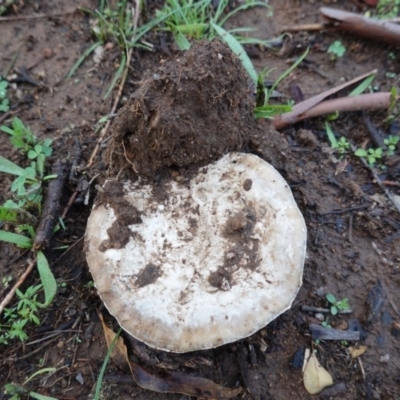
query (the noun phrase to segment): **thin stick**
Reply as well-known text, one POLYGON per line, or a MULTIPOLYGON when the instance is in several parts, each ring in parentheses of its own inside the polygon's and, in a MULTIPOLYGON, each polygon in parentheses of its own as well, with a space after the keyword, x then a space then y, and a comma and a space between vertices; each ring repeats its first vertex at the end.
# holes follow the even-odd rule
POLYGON ((309 31, 318 31, 327 28, 326 24, 320 23, 312 23, 308 24, 305 24, 283 27, 280 32, 290 32, 309 31))
MULTIPOLYGON (((326 23, 311 23, 307 24, 302 24, 291 26, 283 27, 280 32, 290 32, 309 31, 319 31, 325 29, 332 29, 332 24, 326 23)), ((380 20, 380 22, 398 23, 400 22, 400 18, 393 18, 395 19, 390 19, 380 20)))
POLYGON ((5 308, 9 303, 13 297, 17 289, 22 285, 33 269, 36 263, 36 255, 33 260, 29 263, 28 267, 18 280, 0 304, 0 315, 1 315, 5 308))
POLYGON ((364 79, 377 72, 377 69, 367 73, 359 76, 345 83, 335 87, 327 90, 317 95, 303 101, 297 104, 293 107, 292 111, 276 116, 272 121, 275 128, 279 130, 285 127, 298 121, 300 116, 320 104, 324 100, 328 97, 364 79))
MULTIPOLYGON (((123 74, 120 86, 111 111, 109 115, 114 115, 119 104, 126 81, 132 57, 133 47, 128 50, 126 65, 123 74)), ((86 168, 90 168, 94 161, 100 148, 102 142, 108 131, 111 121, 109 118, 105 126, 102 130, 99 138, 93 151, 86 168)), ((134 19, 134 32, 136 32, 138 22, 139 14, 140 0, 135 1, 136 7, 134 19)))
POLYGON ((319 103, 306 111, 300 113, 295 109, 303 103, 299 103, 298 105, 294 106, 292 111, 279 115, 272 120, 274 127, 278 130, 297 122, 307 119, 337 112, 346 112, 363 110, 368 109, 386 109, 390 106, 391 98, 391 94, 388 92, 382 92, 378 93, 369 93, 356 96, 350 96, 337 99, 327 100, 319 103))
MULTIPOLYGON (((327 308, 316 307, 312 306, 303 305, 302 307, 302 311, 305 312, 325 313, 331 313, 331 310, 327 308)), ((337 313, 340 314, 351 314, 353 311, 350 309, 346 309, 348 310, 338 310, 337 313)))
POLYGON ((66 163, 59 160, 53 165, 52 174, 58 175, 55 179, 50 181, 39 224, 37 228, 33 246, 33 250, 40 250, 47 246, 52 235, 55 224, 57 220, 59 207, 59 202, 66 178, 66 163))

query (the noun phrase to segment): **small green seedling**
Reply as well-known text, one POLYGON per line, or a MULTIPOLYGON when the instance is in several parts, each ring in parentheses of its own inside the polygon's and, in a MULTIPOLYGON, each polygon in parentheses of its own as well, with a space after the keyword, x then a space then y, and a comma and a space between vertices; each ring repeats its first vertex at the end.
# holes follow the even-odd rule
POLYGON ((7 288, 13 279, 13 277, 9 275, 10 276, 3 277, 2 280, 2 285, 5 287, 3 288, 7 288))
POLYGON ((375 166, 376 162, 382 158, 383 156, 383 150, 382 148, 378 148, 374 149, 375 148, 371 148, 367 150, 363 149, 357 149, 354 154, 359 157, 362 157, 366 159, 368 164, 372 167, 375 166))
POLYGON ((38 308, 43 306, 37 299, 37 292, 43 288, 42 284, 34 286, 30 286, 24 293, 17 289, 16 293, 19 299, 17 305, 11 308, 5 308, 3 319, 5 323, 0 325, 0 344, 8 344, 9 340, 18 339, 21 341, 25 341, 28 337, 28 336, 25 330, 25 325, 29 322, 39 325, 41 323, 37 314, 38 308))
POLYGON ((350 143, 349 142, 345 137, 341 137, 339 140, 337 140, 331 128, 329 123, 325 120, 325 126, 328 139, 332 148, 338 151, 340 158, 343 158, 348 151, 350 147, 350 143))
POLYGON ((321 324, 323 327, 327 328, 331 328, 333 327, 329 324, 328 317, 326 321, 322 321, 321 324))
POLYGON ((328 294, 327 293, 326 298, 331 305, 330 309, 332 315, 337 315, 339 310, 340 311, 348 310, 350 309, 349 300, 348 298, 343 298, 342 300, 338 301, 333 294, 328 294))
POLYGON ((42 400, 58 400, 55 398, 51 397, 39 394, 39 393, 29 390, 25 387, 29 382, 37 376, 43 374, 48 373, 53 374, 56 370, 56 368, 44 368, 32 374, 22 385, 11 383, 4 385, 5 393, 10 396, 9 399, 12 400, 20 400, 26 396, 31 397, 35 399, 42 400))
POLYGON ((0 130, 10 135, 10 140, 14 147, 18 149, 28 157, 32 161, 29 167, 23 168, 0 155, 0 172, 16 175, 17 177, 13 182, 11 186, 11 190, 14 194, 15 202, 9 199, 4 206, 10 208, 19 208, 35 206, 40 210, 42 199, 42 182, 56 177, 52 175, 44 176, 44 168, 46 159, 52 154, 52 139, 46 139, 40 142, 27 126, 25 126, 19 118, 14 118, 12 122, 12 127, 0 126, 0 130))
POLYGON ((0 77, 0 112, 7 112, 9 109, 9 101, 7 97, 7 92, 8 82, 2 79, 1 75, 0 77))
MULTIPOLYGON (((292 110, 291 104, 270 104, 270 99, 272 94, 278 85, 304 60, 308 53, 309 49, 307 49, 303 55, 290 67, 281 74, 276 80, 270 89, 267 90, 264 86, 264 79, 266 75, 270 72, 265 70, 258 74, 256 81, 257 85, 256 106, 254 110, 254 118, 261 118, 270 119, 277 115, 288 112, 292 110)), ((249 73, 250 77, 253 76, 249 73)))
POLYGON ((327 52, 331 54, 331 59, 333 60, 337 60, 335 59, 339 58, 343 57, 346 51, 346 49, 344 46, 341 42, 342 41, 337 40, 330 45, 327 51, 327 52))
POLYGON ((389 136, 388 138, 384 139, 384 143, 387 147, 387 156, 391 156, 395 154, 395 152, 398 142, 399 144, 400 137, 398 136, 389 136))

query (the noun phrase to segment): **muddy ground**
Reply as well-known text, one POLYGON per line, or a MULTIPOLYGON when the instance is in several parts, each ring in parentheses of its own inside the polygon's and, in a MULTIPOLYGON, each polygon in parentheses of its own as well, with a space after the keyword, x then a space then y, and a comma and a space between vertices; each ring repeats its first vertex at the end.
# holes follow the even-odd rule
MULTIPOLYGON (((264 120, 257 123, 256 129, 264 130, 271 137, 247 143, 241 139, 230 147, 254 152, 273 164, 289 182, 308 227, 308 246, 303 285, 290 310, 249 338, 211 350, 178 355, 155 351, 125 336, 131 358, 152 374, 161 376, 167 371, 181 372, 210 379, 229 388, 243 387, 236 399, 311 399, 304 389, 301 370, 294 360, 302 348, 311 346, 309 323, 321 324, 314 314, 301 312, 302 305, 326 307, 325 294, 332 293, 339 299, 348 297, 353 314, 330 317, 329 322, 334 328, 360 330, 362 339, 359 343, 368 346, 361 358, 351 359, 347 345, 337 341, 323 341, 314 345, 321 363, 333 376, 335 386, 320 394, 319 398, 368 399, 397 399, 400 395, 400 301, 399 286, 400 248, 399 243, 400 217, 375 181, 370 170, 353 156, 348 156, 346 165, 340 163, 329 148, 322 119, 315 119, 276 133, 264 120), (380 307, 371 307, 373 293, 380 299, 380 307), (272 144, 281 151, 270 151, 272 144)), ((22 17, 12 21, 0 21, 0 75, 14 74, 17 69, 32 67, 28 73, 38 84, 17 81, 10 91, 11 113, 6 116, 6 122, 16 114, 38 135, 55 139, 55 159, 74 153, 74 144, 78 141, 82 149, 80 161, 81 175, 88 181, 99 173, 96 183, 101 183, 107 174, 107 150, 111 136, 107 137, 93 166, 84 170, 97 141, 96 122, 111 111, 113 96, 102 100, 118 64, 119 51, 114 47, 106 52, 104 60, 98 65, 90 57, 70 80, 62 80, 76 60, 93 42, 87 13, 73 12, 78 6, 94 9, 98 2, 88 0, 68 1, 17 3, 17 7, 6 15, 22 17), (56 11, 60 15, 31 19, 34 14, 53 15, 56 11)), ((1 348, 0 386, 10 382, 21 383, 41 367, 57 367, 57 372, 46 379, 39 377, 30 382, 29 389, 61 399, 85 399, 92 392, 107 350, 97 309, 105 311, 95 289, 84 256, 83 237, 96 189, 92 187, 89 205, 85 206, 80 193, 65 219, 66 230, 57 232, 46 254, 58 282, 63 283, 53 304, 40 312, 41 326, 29 329, 29 339, 24 343, 14 342, 1 348), (68 252, 51 249, 61 245, 70 245, 68 252)), ((289 65, 287 60, 297 56, 309 45, 308 67, 296 69, 277 89, 290 98, 289 83, 296 83, 306 98, 375 68, 379 71, 374 84, 383 92, 398 84, 400 65, 395 48, 343 34, 318 32, 294 34, 279 53, 250 46, 248 51, 256 68, 275 68, 269 77, 273 80, 289 65), (341 39, 347 50, 344 57, 333 62, 325 50, 336 39, 341 39)), ((283 26, 318 21, 318 7, 326 4, 352 11, 362 11, 368 9, 357 1, 285 1, 270 1, 275 15, 269 18, 263 8, 243 12, 231 22, 232 26, 250 26, 258 29, 257 37, 276 38, 283 26)), ((142 80, 170 59, 178 56, 168 37, 166 44, 155 34, 148 38, 154 45, 154 52, 137 51, 133 53, 130 73, 124 89, 122 104, 126 104, 142 80)), ((111 362, 106 371, 103 399, 189 399, 187 395, 154 393, 140 388, 111 362)), ((359 146, 370 137, 362 115, 349 112, 332 123, 336 134, 349 138, 359 146)), ((27 265, 26 257, 13 247, 2 243, 0 247, 0 278, 12 276, 15 281, 27 265)), ((386 169, 376 171, 394 194, 399 194, 399 159, 393 156, 386 169)), ((367 112, 367 117, 384 134, 399 135, 398 124, 384 125, 385 112, 367 112)), ((6 134, 0 134, 0 155, 21 163, 21 155, 10 146, 6 134)), ((2 202, 9 197, 10 176, 0 175, 0 198, 2 202)), ((63 209, 78 185, 71 180, 65 187, 62 205, 63 209)), ((185 175, 185 169, 172 159, 174 175, 185 175)), ((28 278, 25 287, 39 282, 35 272, 28 278)), ((117 330, 116 322, 106 314, 106 321, 117 330)), ((1 286, 0 293, 2 299, 8 290, 1 286)))

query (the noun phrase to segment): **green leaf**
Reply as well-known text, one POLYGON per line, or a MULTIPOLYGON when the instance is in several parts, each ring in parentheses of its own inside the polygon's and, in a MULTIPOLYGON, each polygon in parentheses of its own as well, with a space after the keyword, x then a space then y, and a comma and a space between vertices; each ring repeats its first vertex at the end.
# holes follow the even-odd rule
POLYGON ((8 127, 3 125, 1 125, 0 128, 0 130, 8 134, 13 135, 14 135, 14 131, 8 127))
POLYGON ((39 273, 45 294, 45 301, 42 307, 47 307, 53 300, 57 291, 57 284, 53 274, 50 268, 47 260, 45 256, 42 251, 37 251, 37 265, 39 273))
POLYGON ((0 241, 2 241, 14 244, 22 248, 31 248, 33 243, 32 240, 22 235, 16 234, 11 232, 3 231, 5 230, 0 230, 0 241))
POLYGON ((338 311, 337 307, 336 306, 332 306, 331 309, 331 314, 333 315, 337 315, 338 311))
POLYGON ((364 149, 360 149, 362 148, 358 149, 353 153, 357 156, 360 157, 366 157, 368 154, 366 150, 364 149))
POLYGON ((336 303, 336 299, 334 295, 329 293, 329 294, 326 295, 326 299, 332 304, 335 304, 336 303))
POLYGON ((4 206, 0 206, 0 221, 7 222, 15 222, 17 221, 18 213, 16 209, 9 208, 4 206))
POLYGON ((26 173, 24 169, 20 167, 16 164, 11 161, 10 161, 2 156, 0 156, 0 172, 2 172, 14 175, 21 176, 25 176, 26 173))
POLYGON ((225 30, 216 24, 211 21, 211 25, 225 43, 229 46, 233 53, 237 55, 241 61, 242 65, 247 72, 255 85, 257 81, 257 74, 251 61, 244 49, 242 45, 237 41, 235 37, 225 30))
POLYGON ((34 150, 29 150, 27 154, 28 158, 31 159, 35 159, 37 157, 38 153, 34 150))
POLYGON ((180 30, 176 28, 173 24, 167 24, 169 25, 176 43, 179 49, 179 50, 184 51, 189 50, 191 46, 190 42, 188 40, 180 30))
POLYGON ((27 393, 27 390, 22 386, 15 384, 5 384, 4 387, 6 393, 10 395, 19 395, 27 393))

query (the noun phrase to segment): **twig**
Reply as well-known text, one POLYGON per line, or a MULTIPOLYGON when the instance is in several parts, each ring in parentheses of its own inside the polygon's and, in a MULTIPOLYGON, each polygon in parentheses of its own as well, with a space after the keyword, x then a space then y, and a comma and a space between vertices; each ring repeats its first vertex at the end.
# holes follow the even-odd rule
POLYGON ((358 331, 341 330, 332 328, 326 328, 320 325, 314 324, 309 324, 309 328, 311 332, 313 340, 346 340, 350 341, 353 340, 357 341, 360 340, 360 332, 358 331))
POLYGON ((335 24, 335 28, 374 40, 379 40, 399 46, 400 44, 400 26, 396 24, 387 21, 383 21, 365 17, 361 15, 354 13, 327 7, 321 7, 320 12, 324 20, 329 23, 335 24))
POLYGON ((382 136, 372 123, 368 116, 366 115, 365 111, 362 111, 362 119, 365 125, 373 143, 375 146, 380 147, 386 151, 387 147, 384 142, 382 136))
MULTIPOLYGON (((132 57, 133 47, 128 50, 127 56, 127 60, 125 68, 123 74, 120 86, 111 111, 110 114, 111 115, 115 114, 117 108, 125 85, 132 57)), ((107 133, 108 130, 111 123, 111 119, 108 119, 106 125, 102 130, 100 134, 99 138, 94 149, 87 165, 87 168, 90 168, 94 161, 100 148, 102 142, 107 133)), ((136 8, 133 23, 134 27, 133 31, 136 32, 138 22, 140 5, 140 0, 135 0, 136 8)))
POLYGON ((36 231, 34 242, 32 247, 34 251, 40 250, 46 247, 52 235, 55 224, 56 223, 59 206, 59 202, 66 177, 66 163, 59 160, 53 165, 52 174, 56 174, 57 178, 51 180, 48 186, 48 190, 42 212, 40 221, 36 231))
POLYGON ((348 238, 349 242, 353 243, 353 214, 350 214, 349 221, 348 238))
POLYGON ((345 97, 324 101, 305 111, 298 113, 297 108, 308 100, 294 106, 292 111, 287 113, 282 114, 273 119, 273 125, 277 130, 282 129, 287 126, 305 119, 316 117, 337 112, 343 112, 378 109, 388 109, 391 101, 391 94, 388 92, 382 92, 378 93, 370 93, 345 97))
POLYGON ((304 24, 291 26, 283 27, 280 32, 290 32, 309 31, 318 31, 327 28, 327 25, 322 23, 312 23, 308 24, 304 24))
POLYGON ((0 304, 0 315, 1 315, 5 308, 9 303, 13 297, 16 291, 23 283, 33 269, 36 263, 36 255, 34 258, 29 264, 27 268, 24 273, 23 273, 15 284, 0 304))
MULTIPOLYGON (((319 31, 324 29, 328 29, 332 28, 332 25, 328 23, 311 23, 307 24, 303 24, 291 26, 283 27, 280 32, 290 32, 309 31, 319 31)), ((390 19, 380 20, 380 22, 394 23, 398 23, 400 22, 400 18, 392 18, 394 19, 390 19)))
MULTIPOLYGON (((305 312, 326 313, 331 313, 331 310, 327 308, 316 307, 304 305, 303 307, 302 305, 302 311, 305 312)), ((345 310, 338 310, 337 313, 340 314, 351 314, 353 311, 351 309, 347 309, 345 310)))
POLYGON ((68 247, 69 248, 64 251, 66 252, 64 252, 60 255, 56 261, 57 262, 76 246, 76 245, 82 241, 83 238, 84 240, 84 236, 81 237, 75 241, 72 245, 68 247))
POLYGON ((279 130, 285 127, 298 121, 302 115, 316 106, 328 97, 352 85, 357 83, 362 80, 377 72, 377 69, 370 72, 357 77, 345 83, 325 91, 319 94, 299 103, 294 106, 292 111, 280 115, 275 117, 272 121, 275 128, 279 130))

